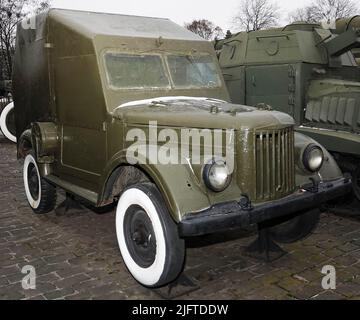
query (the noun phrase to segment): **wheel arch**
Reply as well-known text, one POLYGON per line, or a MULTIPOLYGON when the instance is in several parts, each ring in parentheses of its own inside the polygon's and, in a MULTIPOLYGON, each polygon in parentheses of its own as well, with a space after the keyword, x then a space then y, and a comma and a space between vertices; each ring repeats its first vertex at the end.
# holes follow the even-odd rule
POLYGON ((123 174, 130 174, 130 178, 135 178, 135 180, 129 180, 131 185, 143 181, 153 182, 163 196, 166 205, 173 219, 177 222, 181 221, 184 215, 193 212, 197 212, 209 207, 210 203, 208 198, 201 188, 194 183, 194 177, 190 170, 184 165, 163 165, 143 164, 131 165, 124 157, 120 156, 113 160, 107 169, 101 184, 102 189, 99 193, 98 205, 103 206, 111 203, 117 199, 125 188, 129 186, 119 182, 124 178, 123 174), (139 181, 136 178, 143 179, 139 181))
POLYGON ((32 133, 31 129, 26 129, 21 135, 18 142, 17 153, 18 160, 19 159, 24 159, 29 151, 31 151, 33 147, 32 137, 32 133))

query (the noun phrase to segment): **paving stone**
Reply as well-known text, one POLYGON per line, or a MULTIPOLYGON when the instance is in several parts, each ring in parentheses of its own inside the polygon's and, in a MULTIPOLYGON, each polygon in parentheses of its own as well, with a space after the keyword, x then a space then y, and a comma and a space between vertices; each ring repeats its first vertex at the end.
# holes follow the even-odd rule
POLYGON ((47 300, 52 300, 64 298, 71 295, 76 294, 76 292, 74 289, 67 287, 69 288, 60 289, 53 291, 49 292, 45 294, 44 295, 47 300))
POLYGON ((46 300, 46 298, 42 295, 37 295, 35 296, 22 299, 24 300, 28 300, 39 301, 46 300))
POLYGON ((277 286, 288 291, 296 290, 296 289, 300 288, 305 285, 304 282, 297 279, 293 277, 286 277, 278 282, 277 285, 277 286))
POLYGON ((360 285, 356 283, 352 282, 353 283, 347 283, 338 285, 335 291, 340 294, 348 298, 349 298, 360 295, 360 285))
POLYGON ((289 294, 296 299, 305 300, 311 299, 313 297, 319 295, 322 291, 323 293, 323 289, 321 286, 321 281, 317 282, 312 282, 302 287, 296 288, 295 289, 290 291, 289 294))
POLYGON ((320 294, 316 295, 310 299, 314 300, 345 300, 345 298, 343 295, 339 294, 335 291, 331 290, 326 290, 328 291, 321 292, 320 294))
POLYGON ((65 288, 72 287, 72 285, 85 281, 90 279, 91 278, 84 274, 79 274, 54 282, 54 284, 59 288, 65 288))

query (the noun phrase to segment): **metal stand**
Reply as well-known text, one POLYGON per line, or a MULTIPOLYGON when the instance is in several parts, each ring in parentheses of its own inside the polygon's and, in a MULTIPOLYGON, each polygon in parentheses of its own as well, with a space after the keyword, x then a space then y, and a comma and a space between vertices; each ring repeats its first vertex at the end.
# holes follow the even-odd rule
POLYGON ((269 228, 259 225, 258 228, 258 235, 257 239, 246 248, 245 253, 249 256, 256 259, 264 261, 269 262, 276 260, 288 253, 275 243, 271 236, 269 228))
POLYGON ((200 287, 193 282, 190 278, 183 273, 174 281, 174 282, 162 288, 154 289, 155 293, 159 295, 161 298, 169 300, 176 298, 194 291, 200 288, 200 287))
POLYGON ((65 214, 69 211, 75 211, 79 212, 80 211, 84 211, 85 209, 79 202, 75 200, 73 196, 67 193, 66 194, 66 199, 55 209, 55 213, 59 215, 61 215, 65 214))

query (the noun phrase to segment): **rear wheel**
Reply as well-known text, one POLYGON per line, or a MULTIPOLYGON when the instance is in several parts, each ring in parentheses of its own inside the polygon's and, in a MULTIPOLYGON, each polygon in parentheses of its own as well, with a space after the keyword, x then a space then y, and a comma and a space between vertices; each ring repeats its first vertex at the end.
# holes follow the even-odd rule
POLYGON ((126 190, 121 196, 117 207, 116 220, 116 229, 120 251, 127 267, 130 272, 137 281, 143 285, 149 287, 159 287, 167 284, 175 280, 183 270, 185 251, 185 247, 184 240, 180 239, 178 233, 176 224, 171 218, 158 189, 152 183, 143 183, 132 187, 126 190))
POLYGON ((270 233, 272 237, 276 242, 283 243, 291 243, 296 242, 303 239, 307 237, 314 231, 318 224, 320 216, 320 209, 315 209, 306 212, 277 220, 274 221, 274 225, 270 228, 270 233))
POLYGON ((29 153, 24 160, 23 175, 26 196, 29 204, 33 211, 38 214, 43 214, 47 213, 51 211, 55 208, 57 195, 55 187, 49 183, 43 178, 40 175, 39 169, 37 164, 35 158, 32 153, 29 153))
POLYGON ((15 120, 14 105, 13 101, 12 103, 8 104, 3 110, 0 116, 0 127, 5 137, 11 141, 16 143, 17 139, 16 140, 15 120))

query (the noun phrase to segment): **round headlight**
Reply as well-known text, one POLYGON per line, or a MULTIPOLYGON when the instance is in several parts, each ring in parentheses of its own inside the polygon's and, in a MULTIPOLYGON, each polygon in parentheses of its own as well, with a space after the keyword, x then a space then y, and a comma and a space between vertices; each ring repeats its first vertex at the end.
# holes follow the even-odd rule
POLYGON ((228 167, 225 162, 221 160, 219 161, 213 161, 204 166, 203 177, 205 183, 208 188, 215 192, 221 192, 225 190, 230 184, 231 180, 231 174, 228 167))
POLYGON ((320 170, 323 164, 324 160, 324 155, 323 150, 319 146, 314 144, 310 144, 305 150, 303 156, 303 163, 306 169, 312 172, 315 172, 320 170))

